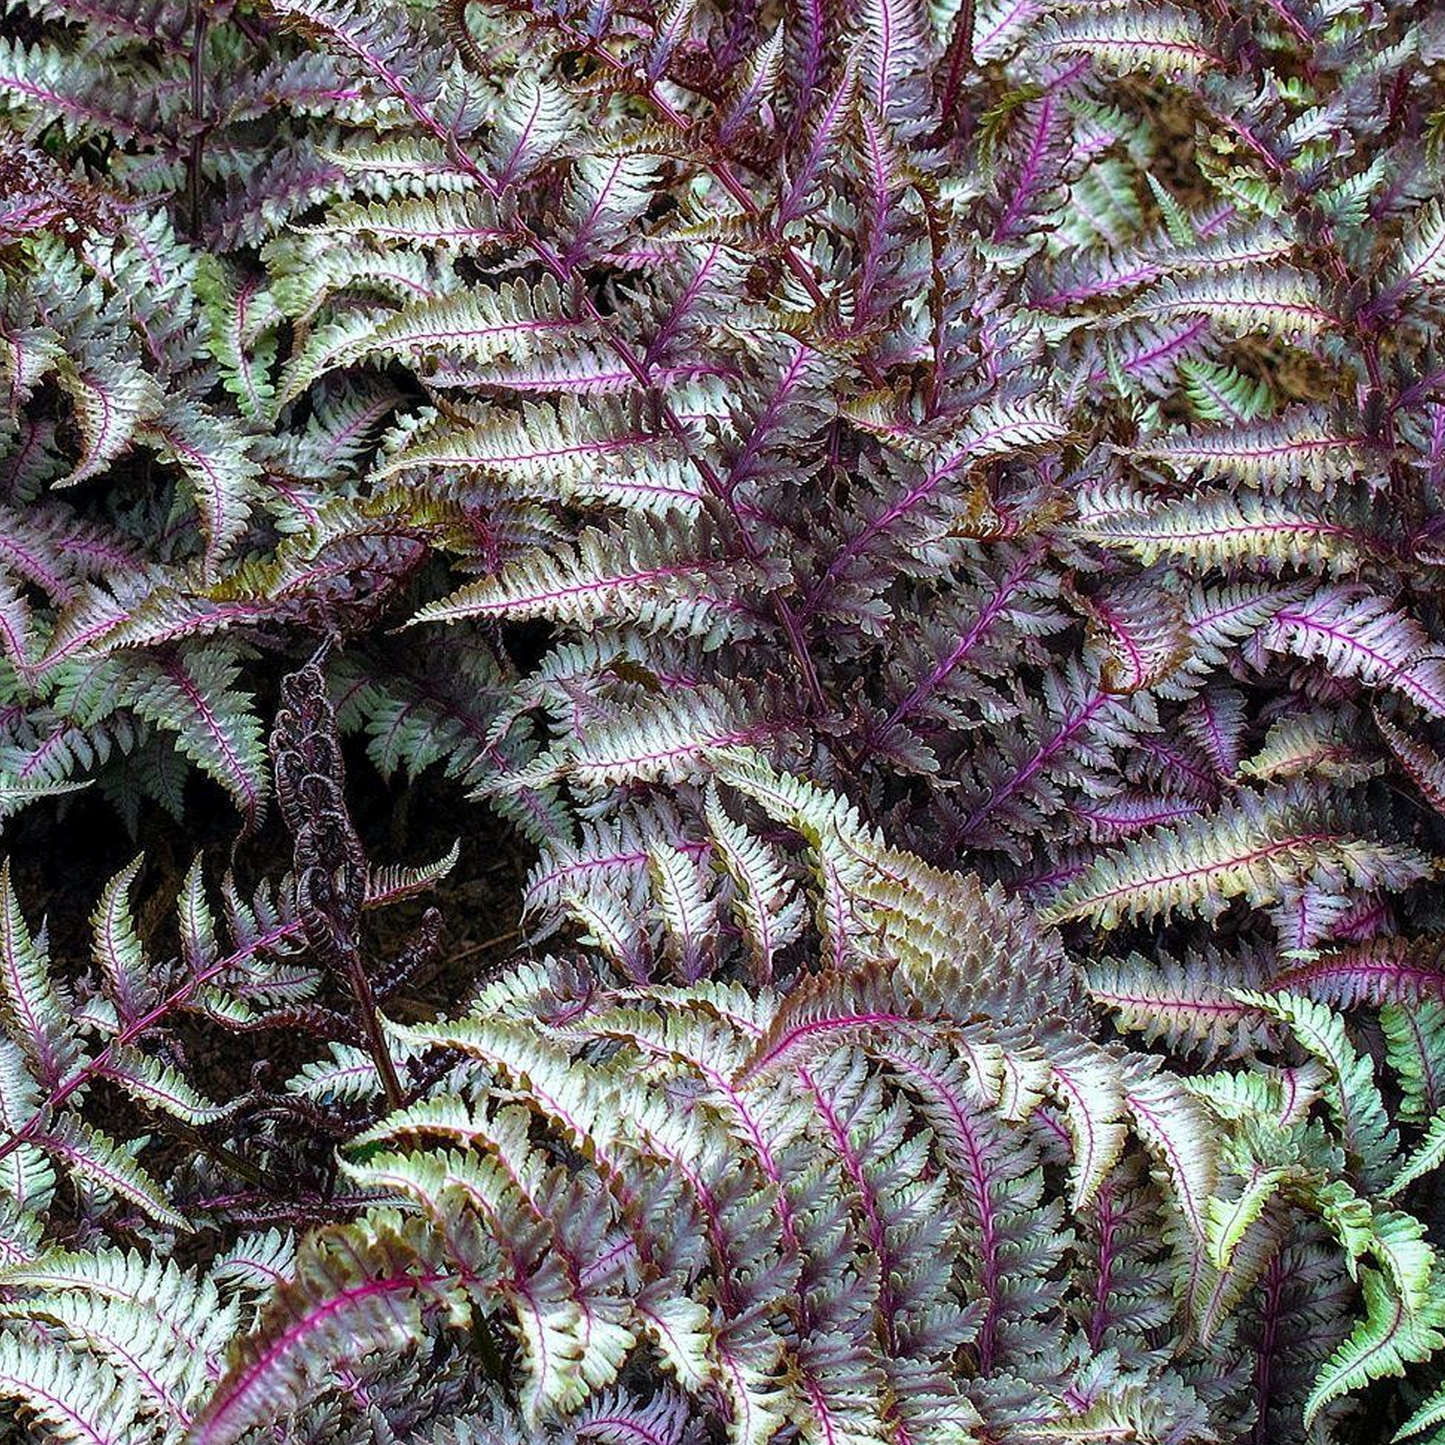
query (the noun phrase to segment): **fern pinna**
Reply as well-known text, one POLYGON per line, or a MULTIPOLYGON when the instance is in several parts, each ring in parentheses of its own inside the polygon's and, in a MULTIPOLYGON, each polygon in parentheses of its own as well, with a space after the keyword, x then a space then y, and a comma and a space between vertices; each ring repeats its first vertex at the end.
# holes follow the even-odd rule
POLYGON ((227 806, 234 870, 184 875, 174 934, 132 903, 140 862, 100 890, 90 968, 64 959, 7 873, 0 891, 5 1045, 0 1383, 19 1434, 82 1441, 574 1440, 909 1441, 1429 1439, 1445 1426, 1437 1168, 1445 1158, 1445 1021, 1435 893, 1445 796, 1440 555, 1443 29, 1425 0, 1307 0, 545 4, 522 0, 4 0, 0 37, 0 813, 17 866, 96 792, 147 842, 227 806), (437 951, 434 914, 382 966, 361 914, 444 876, 371 869, 348 807, 338 730, 355 736, 352 796, 400 773, 424 796, 478 799, 461 874, 504 826, 534 849, 527 952, 503 972, 392 1007, 437 951), (241 888, 285 825, 292 873, 241 888))

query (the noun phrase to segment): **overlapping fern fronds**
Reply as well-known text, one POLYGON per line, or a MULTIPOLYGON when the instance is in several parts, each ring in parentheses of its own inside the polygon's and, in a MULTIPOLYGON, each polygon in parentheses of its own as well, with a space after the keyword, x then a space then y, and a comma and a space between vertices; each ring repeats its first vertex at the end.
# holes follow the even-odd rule
MULTIPOLYGON (((100 1442, 603 1440, 778 1442, 1317 1441, 1438 1432, 1445 1301, 1434 1231, 1445 1142, 1445 1003, 1436 879, 1445 847, 1445 647, 1439 579, 1445 424, 1442 31, 1427 0, 916 4, 298 0, 4 0, 0 32, 0 812, 22 876, 40 819, 59 827, 91 784, 148 838, 225 806, 240 869, 275 825, 265 720, 301 658, 380 777, 478 802, 463 870, 508 827, 532 850, 529 953, 461 999, 416 999, 406 1027, 328 1007, 323 973, 292 944, 334 945, 382 995, 436 943, 435 919, 384 969, 360 955, 361 837, 338 804, 311 832, 357 854, 250 896, 187 875, 171 957, 131 900, 136 865, 102 892, 90 972, 68 966, 7 873, 0 885, 0 1393, 33 1437, 100 1442), (289 1031, 324 1043, 302 1061, 260 1038, 289 1031)), ((342 791, 338 740, 309 734, 308 775, 342 791)), ((371 872, 376 903, 419 882, 371 872)))

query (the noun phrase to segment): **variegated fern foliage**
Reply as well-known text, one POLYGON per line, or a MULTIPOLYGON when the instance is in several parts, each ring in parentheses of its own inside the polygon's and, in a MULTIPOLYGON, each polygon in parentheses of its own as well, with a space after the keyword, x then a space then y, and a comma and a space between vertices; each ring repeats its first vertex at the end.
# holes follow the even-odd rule
POLYGON ((277 791, 298 867, 259 892, 186 874, 170 953, 132 865, 103 890, 89 969, 57 959, 32 905, 1 879, 0 1386, 15 1437, 100 1442, 762 1442, 1301 1441, 1444 1438, 1445 976, 1432 880, 1445 837, 1444 370, 1432 336, 1445 303, 1445 22, 1429 0, 937 0, 444 0, 5 0, 0 40, 0 812, 16 848, 93 784, 133 829, 185 825, 217 784, 235 807, 240 872, 277 791), (334 716, 380 770, 477 798, 476 834, 512 827, 538 852, 525 901, 538 952, 404 1023, 386 1018, 391 992, 436 939, 432 922, 388 969, 371 968, 356 911, 415 893, 446 870, 368 870, 344 806, 334 716), (265 746, 280 674, 285 719, 304 675, 310 732, 265 746))

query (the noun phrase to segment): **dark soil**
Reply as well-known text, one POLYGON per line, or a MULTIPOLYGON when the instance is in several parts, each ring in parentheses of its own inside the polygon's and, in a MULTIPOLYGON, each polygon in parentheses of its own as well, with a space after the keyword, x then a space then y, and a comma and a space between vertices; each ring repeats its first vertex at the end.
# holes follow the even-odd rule
MULTIPOLYGON (((12 820, 1 851, 13 859, 15 893, 33 930, 45 925, 57 972, 76 980, 91 966, 91 914, 107 881, 141 852, 146 863, 132 891, 138 927, 154 961, 165 960, 178 952, 174 902, 196 850, 204 853, 212 905, 221 916, 217 883, 230 866, 246 895, 267 879, 277 884, 290 865, 290 841, 274 809, 257 836, 237 839, 237 816, 222 793, 203 780, 194 780, 188 790, 184 830, 157 808, 143 815, 133 838, 106 799, 90 790, 53 807, 33 807, 12 820)), ((366 915, 365 947, 379 969, 395 957, 429 906, 442 911, 444 927, 439 955, 385 1005, 389 1016, 410 1021, 456 1010, 475 986, 516 950, 522 937, 519 912, 523 881, 532 860, 531 850, 483 804, 467 802, 455 785, 429 773, 415 782, 382 779, 358 746, 348 749, 348 802, 373 864, 416 866, 435 860, 460 843, 458 863, 436 891, 366 915)), ((185 1020, 172 1033, 204 1089, 220 1102, 246 1091, 259 1061, 273 1087, 324 1053, 326 1045, 293 1028, 238 1035, 196 1020, 185 1020)), ((121 1139, 155 1128, 113 1090, 95 1093, 86 1112, 95 1125, 121 1139)), ((325 1002, 345 1011, 350 1001, 340 993, 325 1002)))

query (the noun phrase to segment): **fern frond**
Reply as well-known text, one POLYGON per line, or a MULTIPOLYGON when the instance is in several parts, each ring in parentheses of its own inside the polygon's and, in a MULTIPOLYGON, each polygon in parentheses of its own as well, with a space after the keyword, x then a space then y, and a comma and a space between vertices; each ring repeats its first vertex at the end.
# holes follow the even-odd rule
POLYGON ((94 941, 93 956, 106 981, 106 990, 122 1023, 129 1023, 145 1011, 156 999, 156 987, 149 975, 149 961, 137 933, 128 893, 144 860, 138 856, 108 883, 91 920, 94 941))
POLYGON ((328 371, 362 362, 404 359, 413 362, 451 357, 484 364, 506 357, 525 358, 542 349, 586 342, 591 326, 568 318, 556 283, 546 279, 534 288, 520 282, 505 283, 492 291, 469 288, 439 299, 423 301, 381 318, 369 312, 339 320, 314 331, 287 366, 277 391, 278 406, 294 401, 328 371))
POLYGON ((1165 3, 1139 7, 1111 3, 1091 6, 1087 10, 1050 21, 1029 44, 1040 53, 1086 54, 1108 67, 1124 71, 1142 70, 1163 76, 1195 75, 1218 67, 1221 59, 1206 46, 1198 19, 1193 13, 1165 3))
POLYGON ((104 369, 62 365, 57 376, 58 383, 71 399, 83 450, 70 471, 56 485, 70 486, 98 475, 128 449, 143 426, 159 416, 164 402, 157 385, 139 365, 120 359, 108 362, 104 369))
POLYGON ((1307 1428, 1326 1405, 1348 1392, 1359 1389, 1374 1379, 1403 1374, 1407 1365, 1426 1358, 1445 1344, 1441 1329, 1445 1322, 1438 1281, 1432 1282, 1431 1297, 1422 1311, 1409 1310, 1381 1272, 1362 1268, 1359 1279, 1366 1306, 1365 1317, 1325 1363, 1304 1406, 1307 1428))
POLYGON ((236 1304, 224 1305, 211 1281, 191 1276, 172 1263, 144 1262, 138 1254, 51 1252, 30 1264, 4 1271, 5 1284, 13 1293, 3 1312, 11 1319, 33 1321, 54 1327, 113 1369, 121 1380, 138 1385, 142 1411, 154 1414, 169 1427, 188 1424, 219 1360, 238 1327, 241 1318, 236 1304))
POLYGON ((1204 421, 1226 423, 1239 428, 1267 417, 1274 411, 1274 398, 1266 382, 1245 375, 1235 368, 1204 360, 1197 359, 1181 362, 1179 374, 1194 414, 1204 421))
POLYGON ((601 723, 554 754, 544 754, 515 781, 523 784, 564 775, 590 791, 629 781, 683 780, 706 776, 712 756, 717 750, 784 739, 797 728, 795 716, 776 712, 750 688, 734 685, 726 687, 701 687, 651 696, 601 723))
POLYGON ((1385 1038, 1387 1063, 1394 1073, 1401 1094, 1398 1115, 1402 1122, 1413 1125, 1425 1124, 1433 1114, 1445 1108, 1445 1034, 1445 1014, 1440 1000, 1424 1000, 1409 1008, 1397 1002, 1389 1002, 1381 1009, 1380 1022, 1385 1038))
POLYGON ((226 1118, 231 1109, 208 1099, 177 1070, 157 1058, 133 1048, 113 1044, 103 1060, 91 1066, 94 1075, 116 1084, 141 1105, 192 1126, 212 1124, 226 1118))
POLYGON ((1104 517, 1079 529, 1084 538, 1112 547, 1127 548, 1147 567, 1164 558, 1201 571, 1230 568, 1251 563, 1272 567, 1287 566, 1352 571, 1359 567, 1362 538, 1360 532, 1273 497, 1235 490, 1198 496, 1104 517))
POLYGON ((403 244, 415 249, 436 249, 444 254, 477 255, 493 250, 511 239, 511 233, 499 217, 495 206, 488 198, 474 193, 445 191, 435 195, 406 197, 378 202, 343 202, 329 208, 323 222, 298 228, 302 234, 338 238, 363 237, 372 242, 403 244))
POLYGON ((1344 726, 1338 709, 1315 709, 1308 712, 1283 717, 1271 727, 1258 750, 1239 764, 1239 772, 1245 776, 1267 782, 1309 777, 1333 779, 1343 783, 1360 781, 1380 771, 1378 764, 1352 743, 1349 730, 1344 726))
POLYGON ((304 1401, 323 1374, 338 1363, 372 1350, 400 1350, 420 1335, 422 1309, 440 1309, 447 1319, 460 1324, 467 1312, 455 1273, 435 1267, 429 1239, 416 1221, 382 1213, 370 1219, 364 1255, 343 1232, 314 1234, 298 1253, 294 1275, 270 1299, 259 1327, 239 1350, 186 1437, 190 1445, 231 1445, 255 1426, 304 1401))
POLYGON ((1349 1040, 1341 1018, 1325 1006, 1290 994, 1255 994, 1241 992, 1241 1000, 1285 1022, 1304 1049, 1325 1065, 1331 1081, 1324 1094, 1354 1164, 1369 1187, 1380 1188, 1391 1172, 1399 1140, 1392 1127, 1368 1057, 1360 1054, 1349 1040))
POLYGON ((177 88, 176 77, 150 67, 133 76, 136 89, 129 94, 109 92, 93 69, 78 56, 46 42, 27 46, 0 36, 0 101, 6 114, 26 119, 27 129, 39 130, 46 124, 57 124, 71 137, 108 133, 149 143, 160 139, 163 117, 173 104, 177 88))
POLYGON ((1045 921, 1057 923, 1087 916, 1106 928, 1126 920, 1181 911, 1215 917, 1231 898, 1243 896, 1259 907, 1280 903, 1291 888, 1310 886, 1337 893, 1352 888, 1405 886, 1434 872, 1429 860, 1412 848, 1379 844, 1342 828, 1322 794, 1307 788, 1279 788, 1265 794, 1244 794, 1213 816, 1154 831, 1113 854, 1097 859, 1044 910, 1045 921))
POLYGON ((48 944, 43 932, 39 940, 33 937, 20 908, 11 880, 9 859, 0 865, 0 990, 6 1030, 24 1052, 40 1083, 47 1088, 57 1088, 77 1059, 79 1047, 72 1020, 73 1004, 68 993, 52 972, 48 944))
POLYGON ((252 698, 234 688, 241 669, 238 655, 230 649, 214 649, 204 652, 195 651, 161 660, 145 658, 137 663, 130 701, 138 713, 158 726, 175 731, 179 748, 230 795, 251 828, 259 824, 269 789, 269 771, 260 722, 252 710, 252 698))
POLYGON ((1326 306, 1310 274, 1282 267, 1268 273, 1250 272, 1207 274, 1183 280, 1168 279, 1134 303, 1130 315, 1152 321, 1183 316, 1203 316, 1226 332, 1238 336, 1264 331, 1286 341, 1310 341, 1339 326, 1341 320, 1326 306))
POLYGON ((87 1356, 49 1348, 43 1342, 7 1332, 0 1333, 0 1393, 13 1400, 49 1432, 54 1440, 82 1445, 138 1445, 142 1437, 138 1427, 139 1389, 133 1381, 123 1381, 108 1366, 87 1356))
POLYGON ((574 398, 563 396, 555 405, 524 403, 519 413, 499 409, 481 413, 474 424, 460 427, 448 420, 408 436, 405 446, 385 456, 371 474, 379 480, 424 467, 474 468, 506 479, 524 493, 550 496, 552 487, 561 488, 564 498, 582 503, 604 500, 644 510, 697 509, 704 495, 700 480, 690 476, 669 440, 651 431, 626 407, 596 400, 584 407, 574 398))
POLYGON ((1387 1199, 1394 1199, 1418 1180, 1445 1164, 1445 1111, 1432 1118, 1418 1142, 1401 1163, 1399 1169, 1382 1195, 1387 1199))
POLYGON ((161 416, 146 423, 143 434, 155 444, 162 459, 177 465, 186 477, 193 492, 205 542, 205 567, 213 577, 223 557, 245 530, 262 468, 248 455, 244 434, 232 423, 196 405, 172 406, 161 416))
POLYGON ((1445 207, 1436 199, 1425 205, 1411 218, 1392 258, 1396 287, 1434 286, 1445 280, 1445 207))
POLYGON ((1167 435, 1130 447, 1128 454, 1161 462, 1183 477, 1197 470, 1212 478, 1244 483, 1274 496, 1303 484, 1318 492, 1332 488, 1341 478, 1360 473, 1371 479, 1375 471, 1361 437, 1343 434, 1326 416, 1310 408, 1296 407, 1275 421, 1167 435))
POLYGON ((617 533, 587 528, 578 537, 575 553, 538 550, 507 565, 498 575, 467 586, 453 596, 425 606, 411 622, 452 622, 471 617, 541 617, 590 625, 625 614, 642 630, 691 634, 713 647, 747 627, 738 607, 722 597, 722 579, 746 580, 753 569, 746 561, 724 559, 712 528, 703 520, 694 522, 637 515, 617 533))
POLYGON ((558 152, 583 121, 565 88, 551 81, 529 75, 523 71, 513 76, 506 95, 495 117, 495 129, 487 153, 492 178, 499 189, 515 186, 558 152))
POLYGON ((1216 1142, 1206 1110, 1193 1099, 1179 1079, 1166 1072, 1137 1067, 1125 1090, 1125 1101, 1136 1128, 1156 1162, 1156 1172, 1168 1184, 1168 1198, 1177 1206, 1194 1241, 1206 1239, 1209 1201, 1214 1192, 1217 1173, 1216 1142))
POLYGON ((803 903, 784 873, 782 863, 771 846, 732 819, 714 789, 709 792, 706 818, 720 861, 735 886, 734 908, 739 925, 750 948, 755 975, 762 983, 771 980, 777 953, 800 935, 803 923, 803 903))
POLYGON ((1075 603, 1090 621, 1091 640, 1105 653, 1098 671, 1100 687, 1105 693, 1127 696, 1158 685, 1182 663, 1192 647, 1182 604, 1170 590, 1141 581, 1129 586, 1117 586, 1087 597, 1075 597, 1075 603))
POLYGON ((1428 998, 1445 998, 1445 969, 1437 940, 1388 937, 1328 951, 1277 974, 1272 987, 1305 994, 1323 1003, 1346 1009, 1367 1005, 1378 1007, 1391 1002, 1409 1005, 1428 998))
POLYGON ((198 268, 196 285, 209 325, 208 348, 222 370, 224 383, 248 421, 259 424, 270 415, 274 396, 272 370, 279 350, 275 329, 282 316, 273 296, 257 276, 234 276, 218 258, 207 256, 198 268))
POLYGON ((157 1221, 178 1232, 188 1231, 193 1225, 167 1199, 160 1184, 126 1149, 101 1131, 68 1114, 33 1133, 34 1142, 63 1163, 69 1173, 107 1195, 118 1196, 136 1205, 157 1221))
POLYGON ((1438 813, 1445 817, 1445 761, 1423 740, 1410 734, 1383 715, 1378 707, 1373 710, 1375 723, 1390 750, 1421 793, 1438 813))
POLYGON ((1308 660, 1317 660, 1337 677, 1359 680, 1369 686, 1392 688, 1434 716, 1445 718, 1445 661, 1438 657, 1428 636, 1413 618, 1393 608, 1386 600, 1348 587, 1326 588, 1304 602, 1278 611, 1263 636, 1266 647, 1308 660))
POLYGON ((1120 1028, 1140 1033, 1147 1042, 1165 1041, 1172 1051, 1200 1053, 1209 1058, 1239 1056, 1262 1044, 1265 1036, 1255 1010, 1235 996, 1233 990, 1258 986, 1268 978, 1266 961, 1256 953, 1229 954, 1212 949, 1191 954, 1186 959, 1149 958, 1137 953, 1121 958, 1103 959, 1088 970, 1088 988, 1092 998, 1115 1013, 1120 1028))

